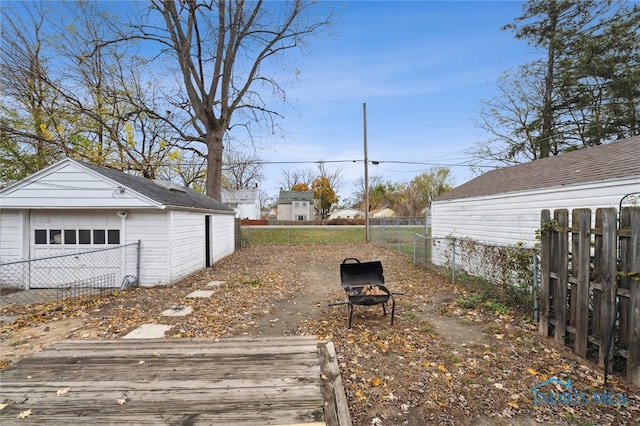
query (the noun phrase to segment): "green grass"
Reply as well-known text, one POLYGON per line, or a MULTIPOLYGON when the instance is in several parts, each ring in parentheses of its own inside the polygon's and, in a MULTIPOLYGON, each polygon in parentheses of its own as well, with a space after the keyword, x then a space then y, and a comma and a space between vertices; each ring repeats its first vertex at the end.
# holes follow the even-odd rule
POLYGON ((242 227, 242 239, 252 245, 263 244, 299 244, 322 243, 340 243, 365 242, 365 231, 364 227, 345 227, 337 226, 315 227, 274 227, 254 228, 242 227))

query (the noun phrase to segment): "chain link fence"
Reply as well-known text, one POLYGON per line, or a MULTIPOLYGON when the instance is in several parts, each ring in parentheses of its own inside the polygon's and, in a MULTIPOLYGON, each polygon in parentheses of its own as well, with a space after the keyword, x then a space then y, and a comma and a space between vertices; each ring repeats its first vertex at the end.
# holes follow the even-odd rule
POLYGON ((377 225, 370 226, 370 239, 372 243, 412 256, 414 265, 421 265, 425 267, 443 269, 449 272, 453 283, 459 282, 469 276, 481 278, 483 283, 480 290, 486 295, 500 299, 523 308, 530 313, 537 322, 538 316, 539 262, 539 254, 536 249, 519 245, 507 246, 484 243, 469 239, 449 238, 433 238, 423 229, 414 225, 408 225, 405 221, 389 218, 377 225))
POLYGON ((72 297, 87 296, 96 294, 116 288, 127 288, 136 284, 139 275, 140 253, 140 241, 134 243, 101 249, 29 259, 5 262, 0 263, 0 306, 15 304, 29 304, 60 300, 72 297))

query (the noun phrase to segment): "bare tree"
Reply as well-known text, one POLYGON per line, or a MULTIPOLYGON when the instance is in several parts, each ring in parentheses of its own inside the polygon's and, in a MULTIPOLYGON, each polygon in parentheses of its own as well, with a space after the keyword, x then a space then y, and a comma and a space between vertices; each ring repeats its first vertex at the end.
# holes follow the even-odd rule
POLYGON ((262 170, 262 165, 261 161, 258 157, 239 150, 230 145, 226 150, 224 156, 225 160, 225 164, 223 172, 223 186, 229 189, 240 188, 256 187, 264 177, 262 170))
POLYGON ((206 194, 220 200, 223 164, 223 142, 225 134, 232 126, 232 118, 237 111, 244 110, 256 120, 268 120, 272 122, 279 115, 261 98, 268 88, 277 97, 284 98, 285 88, 278 83, 276 77, 268 75, 269 61, 282 56, 285 52, 300 48, 308 37, 330 23, 330 17, 318 19, 308 13, 312 4, 298 0, 288 2, 203 1, 151 0, 152 10, 160 13, 164 25, 137 25, 140 37, 158 42, 172 52, 180 69, 190 111, 193 115, 192 125, 196 134, 207 147, 207 171, 206 194))

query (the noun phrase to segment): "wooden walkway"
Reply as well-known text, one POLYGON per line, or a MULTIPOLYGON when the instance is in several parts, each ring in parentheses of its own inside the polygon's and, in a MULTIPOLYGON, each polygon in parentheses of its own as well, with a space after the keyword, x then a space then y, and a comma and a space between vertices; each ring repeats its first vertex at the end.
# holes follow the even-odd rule
POLYGON ((298 336, 277 338, 174 339, 84 340, 65 340, 15 364, 0 373, 0 404, 7 404, 0 412, 1 425, 135 424, 182 425, 292 425, 350 425, 350 420, 332 342, 319 342, 313 337, 298 336))

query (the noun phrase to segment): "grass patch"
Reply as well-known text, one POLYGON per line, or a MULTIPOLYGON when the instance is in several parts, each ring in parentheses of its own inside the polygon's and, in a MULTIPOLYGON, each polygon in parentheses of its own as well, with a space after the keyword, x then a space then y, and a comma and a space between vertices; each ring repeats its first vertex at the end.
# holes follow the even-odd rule
POLYGON ((306 227, 302 226, 288 227, 271 226, 258 228, 250 227, 242 227, 242 240, 252 244, 301 244, 324 243, 342 243, 365 242, 365 227, 330 226, 316 227, 306 227))

